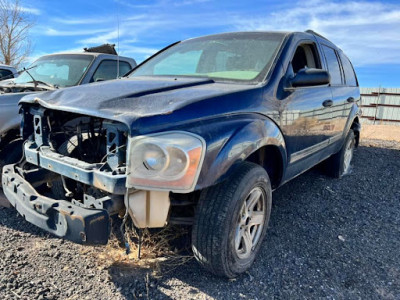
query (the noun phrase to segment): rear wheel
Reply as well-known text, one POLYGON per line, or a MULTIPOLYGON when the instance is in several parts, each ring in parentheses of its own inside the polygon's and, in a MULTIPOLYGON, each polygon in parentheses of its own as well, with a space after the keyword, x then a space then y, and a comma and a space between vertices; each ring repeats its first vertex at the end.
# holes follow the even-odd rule
POLYGON ((351 163, 353 156, 356 143, 355 134, 351 128, 340 151, 332 156, 327 160, 325 165, 328 173, 333 177, 340 178, 344 175, 348 174, 351 169, 351 163))
POLYGON ((222 183, 207 189, 202 192, 198 205, 192 233, 192 249, 197 260, 208 270, 217 275, 233 278, 249 269, 255 259, 265 235, 270 216, 272 199, 271 185, 268 175, 264 169, 256 164, 244 162, 230 178, 222 183))

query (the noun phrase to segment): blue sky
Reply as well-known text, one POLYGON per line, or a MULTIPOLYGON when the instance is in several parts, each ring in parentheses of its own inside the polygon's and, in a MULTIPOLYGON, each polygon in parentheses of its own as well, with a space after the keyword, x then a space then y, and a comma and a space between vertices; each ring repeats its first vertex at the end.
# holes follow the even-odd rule
POLYGON ((120 55, 132 56, 139 62, 163 47, 176 41, 207 34, 231 31, 262 30, 278 30, 301 31, 312 29, 324 35, 344 50, 354 64, 362 87, 400 87, 400 1, 332 1, 328 0, 290 1, 286 0, 274 1, 249 0, 245 1, 221 0, 151 0, 147 1, 111 0, 81 1, 75 0, 21 0, 25 10, 31 12, 36 20, 36 25, 31 32, 33 39, 33 50, 31 60, 45 54, 69 50, 80 51, 84 47, 102 44, 106 42, 119 44, 120 55))

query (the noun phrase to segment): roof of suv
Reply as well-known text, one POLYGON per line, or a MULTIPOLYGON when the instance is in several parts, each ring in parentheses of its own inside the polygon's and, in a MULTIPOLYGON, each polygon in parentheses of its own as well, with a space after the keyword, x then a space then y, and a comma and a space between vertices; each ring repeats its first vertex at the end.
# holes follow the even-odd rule
MULTIPOLYGON (((55 53, 42 56, 43 57, 55 56, 60 55, 85 55, 94 57, 105 56, 103 57, 115 58, 117 55, 100 53, 92 52, 62 52, 58 53, 55 53)), ((133 58, 118 55, 120 58, 131 60, 133 58)))
POLYGON ((81 52, 72 52, 66 51, 68 52, 62 52, 45 55, 45 56, 58 55, 85 55, 98 57, 99 56, 111 57, 113 58, 117 56, 118 56, 125 59, 130 59, 132 58, 121 56, 119 56, 115 48, 115 44, 104 44, 99 46, 89 47, 82 49, 85 51, 81 52))
POLYGON ((297 35, 312 36, 319 40, 319 41, 323 41, 327 44, 339 49, 340 50, 336 45, 325 37, 318 33, 312 30, 307 30, 303 32, 301 31, 245 31, 229 32, 214 34, 207 35, 188 39, 186 41, 194 39, 199 39, 213 37, 217 37, 232 36, 232 37, 249 34, 251 35, 262 34, 267 34, 280 35, 284 37, 292 35, 297 35))

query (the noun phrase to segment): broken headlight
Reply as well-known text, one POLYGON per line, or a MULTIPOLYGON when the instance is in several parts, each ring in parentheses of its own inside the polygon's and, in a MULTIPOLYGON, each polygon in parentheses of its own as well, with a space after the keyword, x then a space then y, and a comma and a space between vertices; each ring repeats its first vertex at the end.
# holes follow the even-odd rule
POLYGON ((186 132, 168 132, 160 134, 130 138, 128 149, 128 160, 127 187, 141 189, 166 190, 178 192, 188 192, 194 189, 201 168, 205 150, 205 141, 199 136, 186 132))

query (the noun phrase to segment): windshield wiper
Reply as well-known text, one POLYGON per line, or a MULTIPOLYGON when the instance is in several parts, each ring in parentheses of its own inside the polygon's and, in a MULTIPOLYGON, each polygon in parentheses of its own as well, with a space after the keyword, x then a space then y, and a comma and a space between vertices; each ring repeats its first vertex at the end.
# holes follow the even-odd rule
POLYGON ((33 80, 34 81, 30 81, 26 83, 34 83, 35 87, 35 89, 37 88, 39 84, 44 85, 53 89, 57 89, 59 87, 45 82, 43 81, 33 79, 32 75, 31 77, 33 80))
MULTIPOLYGON (((28 70, 28 69, 25 68, 23 69, 32 79, 31 83, 32 82, 34 83, 34 88, 37 89, 38 85, 41 84, 48 86, 52 88, 55 88, 49 84, 42 81, 39 81, 34 78, 30 73, 28 70)), ((26 83, 30 83, 31 82, 28 82, 26 83)))
POLYGON ((47 83, 43 81, 37 80, 33 77, 29 71, 31 69, 35 67, 36 67, 36 65, 29 68, 23 68, 22 72, 26 72, 32 79, 33 80, 26 83, 34 83, 34 87, 36 90, 39 84, 47 86, 53 89, 59 88, 51 84, 47 83))

